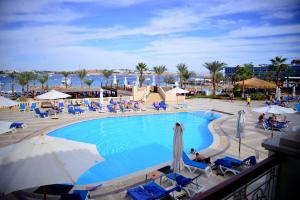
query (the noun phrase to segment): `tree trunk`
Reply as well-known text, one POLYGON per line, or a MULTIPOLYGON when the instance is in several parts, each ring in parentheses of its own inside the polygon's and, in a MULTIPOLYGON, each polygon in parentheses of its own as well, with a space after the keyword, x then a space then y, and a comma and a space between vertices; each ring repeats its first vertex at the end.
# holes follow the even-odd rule
POLYGON ((279 88, 279 71, 277 71, 276 76, 276 84, 279 88))
POLYGON ((215 79, 214 76, 212 80, 213 82, 213 95, 215 95, 215 87, 216 89, 215 85, 216 87, 215 83, 215 79))
POLYGON ((49 89, 48 80, 46 86, 46 90, 48 93, 49 89))
POLYGON ((24 96, 25 88, 24 90, 24 85, 22 85, 22 96, 24 96))
POLYGON ((14 97, 14 80, 13 78, 11 82, 12 86, 12 94, 14 97))
POLYGON ((34 85, 33 98, 35 97, 36 91, 36 81, 34 79, 34 85))
POLYGON ((156 85, 160 86, 160 75, 157 76, 158 82, 156 85))
POLYGON ((42 83, 42 94, 44 91, 44 83, 42 83))
POLYGON ((244 80, 243 78, 242 91, 242 98, 244 98, 244 91, 245 89, 244 84, 244 80))
POLYGON ((67 88, 67 77, 65 77, 65 88, 67 88))
POLYGON ((26 86, 27 93, 26 95, 28 98, 29 90, 29 82, 26 86))
POLYGON ((83 88, 83 84, 81 79, 81 88, 83 88))

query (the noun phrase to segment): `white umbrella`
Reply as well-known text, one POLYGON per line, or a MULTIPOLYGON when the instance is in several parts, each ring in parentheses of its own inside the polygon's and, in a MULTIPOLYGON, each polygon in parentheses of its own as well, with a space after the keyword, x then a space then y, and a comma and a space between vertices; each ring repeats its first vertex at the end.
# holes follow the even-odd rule
POLYGON ((245 111, 241 110, 239 112, 238 110, 237 122, 236 129, 237 127, 236 132, 236 138, 239 138, 239 155, 240 155, 241 139, 243 136, 244 138, 245 122, 245 111))
POLYGON ((0 107, 9 107, 18 105, 19 103, 16 101, 11 100, 2 96, 0 96, 0 107))
POLYGON ((292 97, 295 97, 296 96, 295 91, 295 86, 293 86, 292 93, 292 97))
POLYGON ((135 81, 136 86, 139 86, 139 76, 137 74, 136 79, 136 83, 135 81))
POLYGON ((255 108, 251 109, 256 112, 263 113, 281 114, 289 114, 296 113, 296 111, 291 108, 288 108, 276 105, 272 105, 263 107, 255 108))
POLYGON ((127 86, 128 84, 127 77, 125 75, 124 80, 124 85, 127 86))
POLYGON ((48 92, 38 96, 36 96, 36 99, 43 100, 49 100, 62 99, 67 98, 72 96, 65 93, 60 92, 55 90, 52 90, 48 92))
POLYGON ((100 102, 103 102, 103 90, 104 89, 100 88, 100 102))
POLYGON ((42 135, 17 143, 16 143, 0 149, 0 169, 1 173, 0 180, 0 192, 7 194, 14 191, 46 185, 68 183, 74 184, 81 174, 99 162, 103 160, 103 159, 98 152, 95 145, 73 141, 65 139, 47 136, 48 135, 42 135))
POLYGON ((178 173, 183 168, 183 164, 182 157, 184 147, 183 146, 183 125, 177 122, 174 127, 173 147, 173 164, 172 162, 173 171, 174 173, 178 173))
POLYGON ((281 90, 282 89, 278 88, 278 93, 277 100, 280 101, 281 99, 281 90))
MULTIPOLYGON (((180 87, 176 87, 166 92, 168 94, 182 94, 189 93, 189 91, 179 88, 180 87)), ((177 105, 178 103, 178 95, 177 97, 177 105)))
POLYGON ((117 83, 116 75, 114 75, 113 78, 113 84, 116 85, 117 83))
POLYGON ((179 87, 178 81, 175 81, 175 85, 174 83, 175 87, 179 87))
POLYGON ((156 85, 155 80, 155 75, 153 75, 152 80, 152 86, 155 86, 156 85))

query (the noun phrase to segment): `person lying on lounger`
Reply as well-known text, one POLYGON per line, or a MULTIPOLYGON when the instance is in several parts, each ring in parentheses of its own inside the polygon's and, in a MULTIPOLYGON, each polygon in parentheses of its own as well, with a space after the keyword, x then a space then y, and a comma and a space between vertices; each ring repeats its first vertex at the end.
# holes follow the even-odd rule
POLYGON ((210 157, 206 157, 202 155, 197 152, 195 155, 195 159, 194 160, 198 162, 201 162, 207 164, 211 164, 210 157))

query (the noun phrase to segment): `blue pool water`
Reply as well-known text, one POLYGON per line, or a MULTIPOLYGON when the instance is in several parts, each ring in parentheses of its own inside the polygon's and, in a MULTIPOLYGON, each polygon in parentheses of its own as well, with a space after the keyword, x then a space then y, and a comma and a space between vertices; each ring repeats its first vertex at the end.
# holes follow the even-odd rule
POLYGON ((200 151, 206 148, 212 144, 213 138, 208 128, 208 122, 221 116, 207 112, 190 112, 188 113, 163 114, 155 115, 136 116, 124 117, 112 117, 86 121, 70 125, 56 130, 49 133, 50 136, 60 137, 77 141, 95 144, 100 154, 105 160, 88 170, 78 179, 77 184, 88 184, 110 180, 122 176, 153 166, 172 160, 173 127, 176 121, 184 124, 184 134, 183 138, 185 151, 189 152, 190 148, 194 148, 200 151))

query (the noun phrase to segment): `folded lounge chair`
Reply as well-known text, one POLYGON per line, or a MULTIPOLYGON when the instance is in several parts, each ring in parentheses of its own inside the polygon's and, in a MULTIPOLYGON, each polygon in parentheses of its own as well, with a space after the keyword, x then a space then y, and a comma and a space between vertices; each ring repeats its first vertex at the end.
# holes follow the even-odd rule
POLYGON ((214 169, 218 170, 218 174, 223 175, 235 175, 239 173, 244 169, 254 165, 256 164, 256 160, 255 156, 251 156, 243 160, 239 160, 235 158, 227 156, 226 157, 216 160, 213 167, 214 169))
POLYGON ((168 179, 175 181, 176 181, 177 185, 179 185, 187 194, 189 198, 191 198, 196 194, 203 191, 204 190, 204 186, 199 185, 196 181, 198 177, 198 176, 195 178, 194 179, 188 178, 180 174, 176 173, 170 173, 166 175, 168 179))
POLYGON ((127 196, 134 200, 154 200, 159 199, 163 197, 167 197, 170 193, 175 191, 179 191, 181 190, 180 186, 175 186, 168 190, 165 189, 161 186, 154 182, 148 182, 147 184, 141 185, 137 187, 128 189, 127 192, 127 196))
POLYGON ((182 157, 185 167, 192 173, 196 172, 198 170, 205 173, 208 177, 209 176, 212 174, 212 171, 209 165, 199 162, 194 161, 189 159, 188 155, 184 152, 183 153, 183 159, 182 157))

